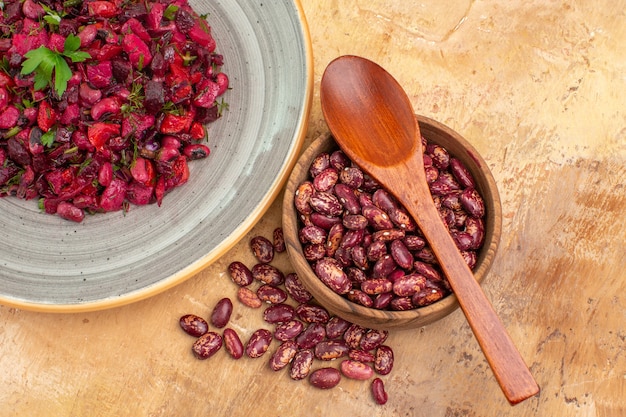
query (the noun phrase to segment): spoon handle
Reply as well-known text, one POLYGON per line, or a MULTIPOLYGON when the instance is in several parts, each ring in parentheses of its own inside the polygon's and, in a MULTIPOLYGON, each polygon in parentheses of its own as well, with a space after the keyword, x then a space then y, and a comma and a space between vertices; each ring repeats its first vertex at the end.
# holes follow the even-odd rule
POLYGON ((512 405, 516 404, 538 393, 539 388, 531 373, 495 311, 461 255, 457 249, 455 243, 441 220, 430 195, 423 195, 423 189, 414 186, 414 191, 398 197, 419 225, 446 275, 473 332, 505 396, 512 405))

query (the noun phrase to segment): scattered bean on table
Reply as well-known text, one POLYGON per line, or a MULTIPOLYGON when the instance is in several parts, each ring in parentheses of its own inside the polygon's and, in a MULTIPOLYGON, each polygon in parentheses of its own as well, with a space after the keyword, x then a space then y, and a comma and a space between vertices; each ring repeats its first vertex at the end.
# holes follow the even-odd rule
MULTIPOLYGON (((307 380, 311 386, 321 389, 331 389, 340 384, 343 376, 355 381, 372 380, 369 390, 376 404, 385 404, 388 397, 381 378, 390 373, 393 366, 393 351, 386 343, 389 334, 386 330, 368 329, 331 314, 316 301, 300 282, 296 273, 285 273, 269 263, 264 263, 255 252, 255 245, 264 240, 257 237, 251 240, 250 247, 258 264, 250 268, 240 261, 230 262, 226 276, 232 280, 238 303, 233 304, 227 296, 221 298, 214 304, 209 323, 199 315, 189 313, 182 315, 179 321, 180 326, 187 334, 197 337, 191 348, 194 356, 203 360, 215 355, 223 345, 229 357, 235 360, 253 360, 268 356, 268 368, 275 372, 285 369, 293 381, 307 380), (260 310, 260 315, 267 328, 252 329, 247 341, 243 343, 239 334, 229 325, 233 311, 239 307, 260 310)), ((282 229, 276 228, 273 236, 282 236, 282 229)), ((285 251, 273 251, 277 254, 285 251)), ((267 250, 266 241, 263 245, 267 250)))

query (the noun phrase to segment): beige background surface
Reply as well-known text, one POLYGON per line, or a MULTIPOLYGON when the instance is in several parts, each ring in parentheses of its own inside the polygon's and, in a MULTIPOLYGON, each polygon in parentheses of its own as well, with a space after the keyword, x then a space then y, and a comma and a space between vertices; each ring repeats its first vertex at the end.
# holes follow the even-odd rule
MULTIPOLYGON (((332 391, 320 391, 268 369, 266 359, 232 361, 223 349, 206 362, 194 359, 189 349, 194 339, 179 330, 177 319, 186 312, 208 316, 215 302, 226 295, 234 299, 236 289, 225 275, 225 267, 235 259, 253 264, 247 245, 248 238, 259 233, 268 236, 280 223, 280 201, 276 202, 251 233, 219 261, 181 285, 145 301, 106 311, 68 315, 36 313, 0 306, 0 416, 410 416, 447 417, 470 416, 626 416, 626 220, 626 30, 625 1, 486 1, 302 0, 315 50, 315 95, 307 143, 325 130, 319 103, 319 80, 328 62, 340 54, 357 54, 375 60, 389 70, 406 88, 417 112, 436 119, 462 133, 486 158, 501 192, 504 216, 502 245, 484 288, 543 390, 540 395, 514 407, 507 404, 461 312, 418 330, 392 333, 388 342, 396 352, 395 369, 385 379, 389 400, 385 407, 374 404, 367 383, 345 379, 332 391)), ((263 325, 260 313, 236 305, 231 324, 245 337, 263 325)), ((288 272, 289 262, 284 254, 276 263, 288 272)))

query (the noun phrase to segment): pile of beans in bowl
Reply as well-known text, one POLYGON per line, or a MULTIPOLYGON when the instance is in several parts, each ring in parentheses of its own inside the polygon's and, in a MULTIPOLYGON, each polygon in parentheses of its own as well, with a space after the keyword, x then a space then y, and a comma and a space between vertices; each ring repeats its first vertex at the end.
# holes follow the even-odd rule
POLYGON ((128 210, 130 205, 159 204, 170 190, 186 183, 189 177, 188 161, 209 156, 210 149, 203 143, 207 135, 205 125, 220 117, 223 106, 217 99, 228 89, 228 77, 221 70, 224 58, 216 52, 216 43, 207 22, 195 12, 185 0, 127 0, 4 0, 0 12, 0 197, 15 196, 24 199, 38 199, 42 210, 80 223, 87 213, 128 210))
POLYGON ((272 241, 262 236, 253 237, 249 243, 257 262, 250 267, 239 261, 232 261, 228 267, 228 275, 236 287, 236 304, 228 297, 221 298, 212 309, 208 321, 200 314, 186 313, 179 318, 179 325, 188 334, 195 337, 191 350, 196 358, 204 360, 214 356, 224 347, 230 357, 234 360, 267 358, 268 367, 274 372, 287 372, 293 381, 308 380, 311 386, 321 389, 330 389, 339 385, 343 377, 351 379, 369 382, 372 397, 377 404, 386 404, 388 397, 383 379, 391 372, 394 364, 393 349, 385 343, 389 334, 386 330, 368 329, 331 314, 317 303, 301 283, 296 273, 285 273, 271 263, 275 255, 286 251, 281 228, 276 228, 272 241), (237 326, 231 319, 234 309, 242 306, 247 309, 260 310, 265 326, 254 330, 235 330, 237 326), (243 331, 248 333, 242 342, 243 331))
MULTIPOLYGON (((310 166, 308 179, 297 186, 294 203, 299 216, 298 236, 303 248, 304 255, 319 279, 335 292, 358 304, 377 309, 401 311, 424 307, 440 300, 451 292, 449 284, 442 272, 432 251, 418 227, 406 210, 394 197, 360 169, 340 150, 318 154, 310 166)), ((485 240, 485 205, 471 174, 460 160, 451 156, 445 148, 422 138, 426 176, 434 202, 443 221, 470 268, 475 268, 477 255, 485 240)))

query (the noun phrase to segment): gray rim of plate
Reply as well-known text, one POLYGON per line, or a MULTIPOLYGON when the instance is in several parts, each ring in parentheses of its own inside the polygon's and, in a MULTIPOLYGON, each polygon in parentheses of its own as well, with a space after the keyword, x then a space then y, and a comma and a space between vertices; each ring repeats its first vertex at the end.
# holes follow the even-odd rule
POLYGON ((130 303, 159 293, 189 278, 221 256, 244 236, 265 212, 280 191, 299 154, 306 133, 313 89, 313 62, 310 37, 304 13, 298 0, 263 2, 243 0, 225 1, 191 0, 190 3, 199 14, 205 14, 217 43, 217 51, 225 57, 223 71, 229 75, 231 88, 224 96, 229 108, 219 120, 209 125, 209 159, 190 162, 190 181, 165 196, 162 206, 151 205, 131 208, 127 213, 117 212, 88 216, 79 224, 41 213, 35 200, 25 201, 12 197, 0 198, 0 303, 25 309, 54 312, 72 312, 103 309, 130 303))

